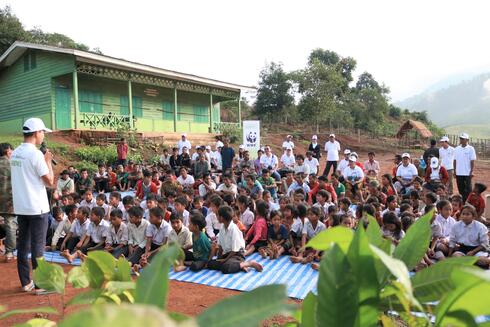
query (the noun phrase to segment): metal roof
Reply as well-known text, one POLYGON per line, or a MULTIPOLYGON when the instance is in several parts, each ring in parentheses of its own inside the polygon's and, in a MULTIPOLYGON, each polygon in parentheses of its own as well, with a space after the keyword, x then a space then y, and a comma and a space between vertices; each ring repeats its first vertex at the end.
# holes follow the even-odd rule
POLYGON ((60 53, 75 56, 78 61, 88 62, 95 64, 108 65, 113 67, 131 71, 137 71, 151 75, 155 75, 174 79, 203 84, 210 86, 224 88, 239 91, 237 90, 251 91, 256 89, 252 86, 247 86, 231 83, 221 81, 190 74, 174 71, 134 62, 122 59, 75 49, 64 48, 32 43, 16 41, 0 57, 0 69, 12 65, 28 49, 34 49, 43 51, 60 53))

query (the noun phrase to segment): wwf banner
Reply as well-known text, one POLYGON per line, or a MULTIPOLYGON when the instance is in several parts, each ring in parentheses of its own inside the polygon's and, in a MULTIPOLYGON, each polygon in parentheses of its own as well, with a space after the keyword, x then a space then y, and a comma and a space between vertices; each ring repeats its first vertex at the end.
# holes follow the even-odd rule
POLYGON ((260 147, 260 121, 256 120, 250 120, 248 121, 243 121, 243 144, 245 147, 245 149, 249 151, 251 157, 255 157, 260 147))

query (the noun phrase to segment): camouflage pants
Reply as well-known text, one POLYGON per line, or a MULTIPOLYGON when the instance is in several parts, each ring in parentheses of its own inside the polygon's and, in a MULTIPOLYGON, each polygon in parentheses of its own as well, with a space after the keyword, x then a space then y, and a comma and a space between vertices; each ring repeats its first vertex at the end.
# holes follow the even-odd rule
POLYGON ((6 235, 5 240, 5 250, 6 254, 11 253, 13 253, 16 248, 17 238, 17 231, 18 227, 17 222, 17 217, 15 216, 9 215, 5 215, 4 218, 6 235))

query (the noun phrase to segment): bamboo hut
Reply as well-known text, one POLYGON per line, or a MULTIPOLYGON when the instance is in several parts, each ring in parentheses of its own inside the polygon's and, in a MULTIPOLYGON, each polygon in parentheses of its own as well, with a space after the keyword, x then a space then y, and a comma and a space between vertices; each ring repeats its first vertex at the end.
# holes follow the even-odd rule
POLYGON ((408 120, 402 124, 399 130, 395 136, 399 139, 399 144, 414 147, 418 147, 423 145, 427 143, 428 139, 433 136, 432 132, 421 122, 413 120, 408 120))

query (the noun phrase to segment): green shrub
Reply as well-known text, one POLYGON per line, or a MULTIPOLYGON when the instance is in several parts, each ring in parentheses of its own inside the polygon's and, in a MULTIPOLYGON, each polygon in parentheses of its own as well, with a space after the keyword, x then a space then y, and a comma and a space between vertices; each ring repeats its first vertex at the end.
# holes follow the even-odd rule
POLYGON ((79 171, 82 169, 87 169, 90 176, 91 175, 98 171, 98 165, 95 163, 87 161, 81 161, 79 162, 78 162, 74 165, 77 170, 79 171))
POLYGON ((110 145, 105 147, 93 146, 85 146, 80 148, 75 151, 75 153, 81 160, 91 162, 95 164, 101 163, 110 164, 114 164, 117 160, 117 153, 115 145, 110 145))

